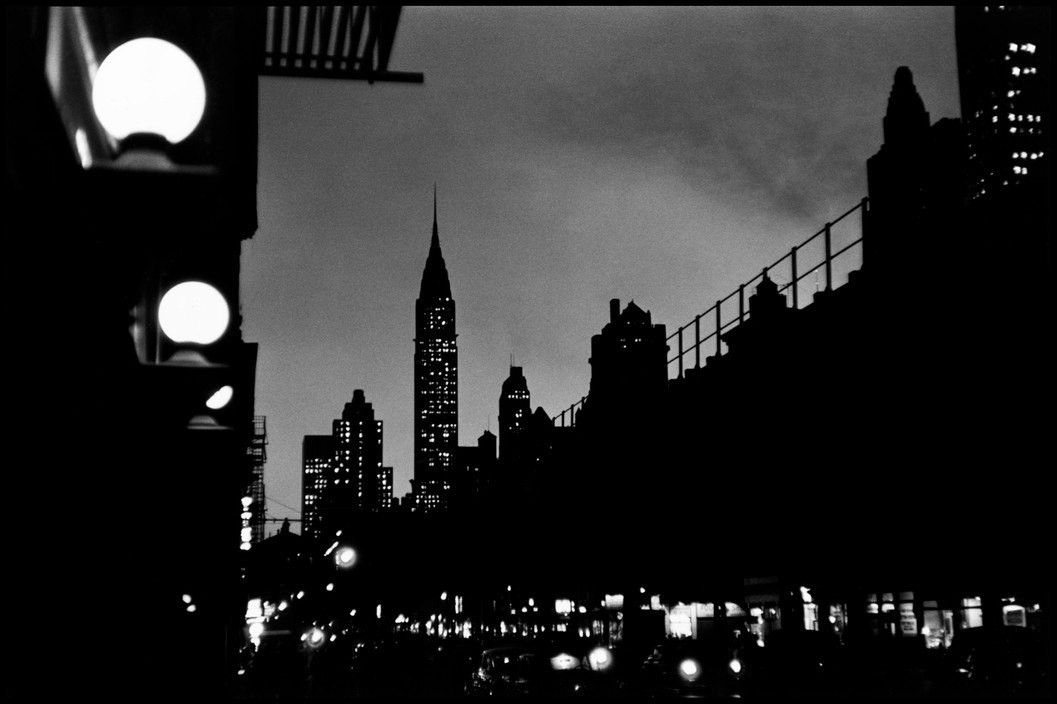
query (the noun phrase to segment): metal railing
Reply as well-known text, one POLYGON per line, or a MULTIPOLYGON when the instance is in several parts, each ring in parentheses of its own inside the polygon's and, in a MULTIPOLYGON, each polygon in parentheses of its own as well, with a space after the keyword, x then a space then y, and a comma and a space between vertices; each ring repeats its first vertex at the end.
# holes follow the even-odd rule
MULTIPOLYGON (((791 297, 791 308, 799 311, 801 302, 800 287, 802 281, 814 274, 818 291, 818 272, 824 272, 824 291, 831 291, 840 286, 835 284, 834 268, 838 263, 847 265, 847 259, 840 259, 858 245, 860 249, 860 269, 865 249, 865 232, 869 209, 869 199, 864 197, 854 206, 816 232, 758 274, 742 284, 735 290, 668 336, 666 342, 676 341, 676 355, 667 360, 669 367, 676 366, 676 378, 681 378, 686 368, 684 358, 693 352, 694 369, 701 367, 701 348, 711 341, 714 345, 714 356, 723 355, 723 334, 731 328, 747 320, 749 316, 745 294, 746 290, 768 275, 779 285, 778 292, 791 297), (857 211, 861 211, 859 237, 833 251, 833 228, 857 211), (803 263, 797 254, 816 242, 821 237, 822 259, 812 267, 801 272, 799 268, 803 263), (774 271, 787 260, 789 261, 789 280, 780 283, 774 271), (736 299, 736 314, 728 314, 728 319, 724 322, 724 304, 733 305, 736 299), (693 329, 693 345, 686 347, 684 333, 693 329), (712 329, 702 337, 702 322, 712 329)), ((577 410, 583 407, 586 396, 551 419, 565 428, 567 415, 571 426, 575 425, 577 410)))
POLYGON ((791 308, 798 311, 801 307, 800 282, 821 270, 824 274, 826 291, 834 290, 834 263, 856 246, 862 246, 864 242, 865 221, 869 210, 867 198, 863 198, 860 202, 799 244, 792 247, 789 252, 702 313, 670 335, 665 341, 676 340, 676 355, 668 360, 669 366, 676 364, 676 378, 682 377, 685 367, 684 359, 689 353, 694 352, 694 368, 700 368, 702 345, 714 341, 714 353, 717 357, 723 354, 722 334, 749 318, 749 312, 746 308, 745 291, 769 274, 778 284, 778 277, 773 274, 785 261, 789 260, 789 280, 779 285, 778 293, 791 296, 791 308), (833 252, 833 227, 860 209, 862 214, 859 237, 833 252), (800 271, 801 261, 797 253, 821 238, 824 250, 821 261, 805 271, 800 271), (737 298, 737 315, 731 315, 727 321, 723 321, 723 305, 737 298), (693 343, 689 348, 684 345, 684 332, 691 328, 694 332, 693 343), (711 323, 712 331, 703 337, 701 333, 701 320, 711 323))
POLYGON ((585 396, 578 401, 572 404, 571 406, 552 418, 552 421, 556 424, 560 422, 560 427, 566 427, 566 416, 568 413, 569 421, 569 427, 575 426, 576 416, 578 409, 582 409, 587 397, 585 396))

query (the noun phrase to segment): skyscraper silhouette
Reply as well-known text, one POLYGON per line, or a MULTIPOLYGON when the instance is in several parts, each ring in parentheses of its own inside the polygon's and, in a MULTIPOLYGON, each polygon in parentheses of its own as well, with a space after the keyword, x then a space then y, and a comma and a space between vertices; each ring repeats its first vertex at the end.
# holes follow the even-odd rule
POLYGON ((531 414, 530 395, 522 367, 510 366, 510 376, 503 382, 499 405, 499 443, 500 459, 507 465, 523 461, 525 453, 525 445, 529 419, 531 414))
POLYGON ((455 326, 455 304, 452 298, 450 284, 439 241, 435 191, 433 229, 431 243, 416 304, 416 327, 414 365, 414 490, 418 497, 418 505, 422 510, 429 511, 445 507, 455 467, 458 438, 457 348, 455 326))

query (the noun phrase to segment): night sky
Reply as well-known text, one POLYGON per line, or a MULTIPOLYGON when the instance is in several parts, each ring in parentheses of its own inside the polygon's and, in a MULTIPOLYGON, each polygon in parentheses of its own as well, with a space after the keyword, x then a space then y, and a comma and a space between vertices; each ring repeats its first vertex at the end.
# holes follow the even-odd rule
POLYGON ((426 74, 422 86, 265 77, 260 80, 259 230, 243 249, 242 304, 244 339, 259 342, 256 412, 267 416, 269 445, 265 479, 270 517, 299 516, 274 501, 300 509, 301 440, 305 434, 327 434, 356 388, 362 388, 384 425, 384 463, 394 467, 396 496, 404 496, 412 474, 414 305, 431 235, 434 182, 438 191, 439 234, 457 308, 460 445, 471 445, 487 427, 497 434, 498 397, 512 355, 527 377, 533 408, 541 405, 553 416, 588 392, 590 338, 607 322, 609 298, 632 299, 672 332, 867 195, 865 161, 882 144, 882 120, 895 69, 907 64, 932 119, 959 116, 952 8, 434 8, 405 8, 389 68, 426 74))

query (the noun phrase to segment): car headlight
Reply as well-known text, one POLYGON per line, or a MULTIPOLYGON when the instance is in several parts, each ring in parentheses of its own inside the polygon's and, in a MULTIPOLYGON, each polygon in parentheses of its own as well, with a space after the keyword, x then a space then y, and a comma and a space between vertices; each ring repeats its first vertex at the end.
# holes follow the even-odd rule
POLYGON ((567 670, 576 668, 580 662, 575 657, 567 653, 561 653, 549 659, 554 670, 567 670))
POLYGON ((735 676, 740 675, 743 669, 742 664, 738 658, 734 658, 729 662, 729 667, 731 671, 735 676))
POLYGON ((688 658, 682 661, 679 666, 679 673, 682 678, 689 682, 693 682, 700 676, 701 670, 699 664, 693 659, 688 658))

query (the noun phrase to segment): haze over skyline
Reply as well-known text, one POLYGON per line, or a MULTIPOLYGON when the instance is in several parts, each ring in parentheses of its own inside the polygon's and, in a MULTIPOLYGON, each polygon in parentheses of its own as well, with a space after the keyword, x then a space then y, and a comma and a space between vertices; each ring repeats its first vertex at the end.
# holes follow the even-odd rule
MULTIPOLYGON (((301 437, 326 433, 358 387, 384 423, 384 463, 394 467, 394 494, 405 494, 412 471, 412 371, 414 307, 432 228, 432 188, 437 183, 439 235, 458 313, 460 445, 471 445, 487 426, 497 433, 498 399, 512 353, 525 372, 533 404, 554 415, 588 392, 590 338, 606 323, 610 298, 633 299, 670 333, 866 195, 866 160, 882 142, 881 121, 896 67, 907 64, 933 121, 959 115, 952 8, 434 8, 404 8, 390 69, 425 73, 424 85, 352 83, 270 78, 260 80, 259 231, 244 245, 242 291, 245 340, 260 342, 256 409, 268 419, 267 495, 299 509, 301 437)), ((270 501, 269 516, 295 515, 270 501)))

